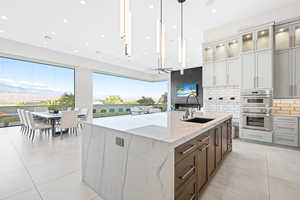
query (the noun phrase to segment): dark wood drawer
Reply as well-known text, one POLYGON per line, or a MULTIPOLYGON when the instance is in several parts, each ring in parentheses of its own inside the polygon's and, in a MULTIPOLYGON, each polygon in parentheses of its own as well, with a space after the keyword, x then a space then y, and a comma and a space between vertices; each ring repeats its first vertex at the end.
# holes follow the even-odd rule
POLYGON ((177 191, 176 194, 178 194, 175 198, 175 200, 198 200, 197 182, 196 176, 193 176, 180 188, 181 189, 177 191))
POLYGON ((197 149, 200 144, 198 141, 199 140, 194 139, 192 140, 187 142, 179 146, 175 149, 175 162, 176 164, 187 156, 192 153, 197 149))
POLYGON ((175 189, 177 189, 181 186, 191 177, 195 175, 196 175, 197 171, 196 167, 197 165, 197 156, 196 152, 190 154, 186 157, 180 162, 175 166, 175 189))

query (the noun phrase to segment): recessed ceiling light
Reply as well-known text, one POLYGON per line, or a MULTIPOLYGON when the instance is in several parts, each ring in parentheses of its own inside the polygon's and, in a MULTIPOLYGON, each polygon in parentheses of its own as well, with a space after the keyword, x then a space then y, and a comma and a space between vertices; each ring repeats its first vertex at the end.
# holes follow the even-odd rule
POLYGON ((8 20, 8 17, 6 16, 1 16, 1 19, 4 20, 8 20))
POLYGON ((51 33, 52 35, 56 35, 56 32, 52 31, 51 33))
POLYGON ((150 36, 146 36, 147 41, 148 40, 152 38, 150 36))
POLYGON ((75 49, 76 50, 73 50, 74 53, 78 53, 79 51, 75 49))
POLYGON ((63 19, 64 24, 65 23, 68 23, 68 20, 67 19, 63 19))
POLYGON ((80 2, 83 6, 84 5, 87 3, 85 0, 81 0, 80 2))
POLYGON ((175 25, 173 25, 172 28, 175 29, 178 27, 175 25))
POLYGON ((100 36, 103 38, 106 36, 103 34, 100 36))
POLYGON ((154 5, 150 5, 149 8, 152 9, 154 8, 154 5))
POLYGON ((85 42, 85 46, 89 46, 89 43, 87 42, 85 42))
POLYGON ((212 13, 216 13, 218 11, 216 9, 212 9, 211 11, 212 13))

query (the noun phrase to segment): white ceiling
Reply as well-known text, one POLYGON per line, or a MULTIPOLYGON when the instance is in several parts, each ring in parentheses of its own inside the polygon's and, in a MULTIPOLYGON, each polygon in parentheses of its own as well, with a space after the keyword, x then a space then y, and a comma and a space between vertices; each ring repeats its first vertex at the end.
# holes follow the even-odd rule
MULTIPOLYGON (((150 73, 157 73, 151 69, 157 67, 156 42, 156 22, 158 18, 159 10, 159 0, 131 0, 131 8, 133 19, 133 36, 133 51, 131 59, 123 56, 122 45, 119 35, 119 0, 86 0, 85 6, 79 2, 82 0, 0 0, 0 37, 1 37, 53 50, 76 55, 96 60, 102 61, 123 67, 150 73), (45 40, 44 35, 52 36, 52 40, 45 40), (66 18, 67 23, 63 22, 66 18)), ((205 29, 216 27, 226 23, 250 16, 297 1, 298 0, 216 0, 213 4, 206 6, 206 0, 187 0, 185 4, 185 34, 187 42, 187 66, 192 67, 202 65, 201 51, 202 33, 205 29), (216 12, 211 12, 214 8, 216 12)), ((167 65, 173 67, 177 65, 177 30, 179 26, 179 5, 176 0, 164 0, 164 13, 167 35, 167 65)))

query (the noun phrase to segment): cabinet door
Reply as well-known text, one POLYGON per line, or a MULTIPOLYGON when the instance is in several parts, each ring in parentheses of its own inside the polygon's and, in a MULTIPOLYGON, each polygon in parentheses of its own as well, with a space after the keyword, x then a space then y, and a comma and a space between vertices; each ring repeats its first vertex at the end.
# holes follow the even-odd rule
POLYGON ((198 180, 197 182, 198 186, 198 190, 201 190, 208 180, 207 165, 208 149, 208 145, 205 144, 200 147, 199 146, 198 155, 198 167, 197 165, 198 171, 198 180))
POLYGON ((216 80, 215 85, 218 86, 223 86, 227 85, 227 74, 226 65, 226 61, 221 61, 223 62, 216 62, 215 65, 215 78, 216 80))
POLYGON ((256 85, 255 84, 256 73, 255 66, 255 54, 251 53, 247 54, 243 54, 241 57, 242 61, 242 74, 241 89, 251 89, 255 88, 256 85))
POLYGON ((277 51, 275 54, 274 76, 274 97, 277 98, 284 98, 291 97, 291 71, 292 67, 291 58, 291 51, 289 50, 284 50, 282 51, 277 51))
POLYGON ((240 86, 241 78, 241 63, 240 59, 235 59, 231 60, 228 60, 227 62, 228 78, 228 85, 233 86, 240 86))
POLYGON ((222 129, 220 125, 216 130, 216 139, 215 143, 216 149, 216 166, 218 166, 222 158, 221 142, 222 138, 222 129))
POLYGON ((222 126, 222 143, 221 141, 222 147, 222 159, 227 152, 228 148, 228 137, 227 130, 228 132, 227 123, 223 123, 222 126))
POLYGON ((300 48, 296 48, 298 49, 295 49, 293 54, 294 64, 294 77, 295 75, 294 81, 295 79, 294 84, 294 98, 299 98, 300 96, 300 48))
POLYGON ((208 156, 208 174, 210 177, 213 173, 216 167, 216 162, 215 164, 216 158, 216 146, 215 144, 216 130, 214 129, 209 132, 209 139, 208 156))
POLYGON ((205 64, 203 68, 203 87, 210 87, 214 86, 214 81, 215 83, 214 78, 214 64, 212 63, 207 63, 209 64, 205 64))
POLYGON ((261 89, 268 88, 273 88, 273 65, 272 58, 273 60, 273 55, 272 51, 262 51, 257 53, 256 52, 256 57, 257 73, 256 82, 257 88, 263 88, 261 89))

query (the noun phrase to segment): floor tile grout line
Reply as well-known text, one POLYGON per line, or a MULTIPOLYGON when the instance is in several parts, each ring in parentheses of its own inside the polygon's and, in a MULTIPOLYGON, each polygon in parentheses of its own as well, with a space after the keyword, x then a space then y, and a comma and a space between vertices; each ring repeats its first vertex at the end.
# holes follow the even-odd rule
POLYGON ((34 181, 32 176, 31 175, 24 162, 21 156, 19 151, 17 149, 15 145, 12 141, 10 141, 13 147, 17 153, 18 156, 20 160, 23 165, 24 168, 29 176, 34 187, 34 188, 38 194, 41 200, 44 200, 34 181))

